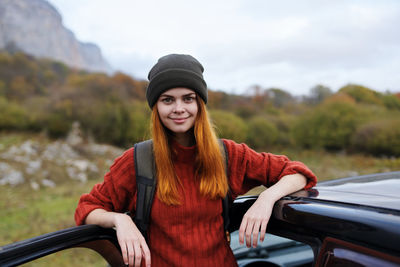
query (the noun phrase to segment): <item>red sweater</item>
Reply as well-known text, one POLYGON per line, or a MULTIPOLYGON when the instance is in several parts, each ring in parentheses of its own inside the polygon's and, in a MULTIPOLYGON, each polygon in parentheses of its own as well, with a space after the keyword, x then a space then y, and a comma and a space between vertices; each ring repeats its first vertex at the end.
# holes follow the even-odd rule
MULTIPOLYGON (((151 223, 149 227, 149 244, 152 266, 236 266, 236 262, 229 245, 226 241, 223 229, 222 204, 220 200, 211 200, 204 197, 199 193, 198 186, 194 180, 194 169, 195 147, 183 147, 174 143, 178 152, 177 156, 173 159, 175 170, 183 185, 181 189, 182 204, 177 206, 170 206, 163 203, 155 196, 151 213, 151 223)), ((234 198, 239 195, 258 185, 270 186, 277 182, 282 176, 300 172, 308 178, 307 188, 314 186, 316 182, 316 177, 305 165, 299 162, 291 161, 286 157, 264 153, 258 153, 243 144, 238 144, 229 140, 223 140, 227 148, 229 160, 228 168, 230 189, 234 198)), ((135 172, 133 156, 133 147, 116 159, 109 172, 105 175, 103 183, 96 184, 90 193, 82 195, 75 213, 75 220, 78 225, 83 224, 85 218, 93 209, 100 208, 110 211, 122 212, 135 210, 136 202, 136 193, 135 172)))

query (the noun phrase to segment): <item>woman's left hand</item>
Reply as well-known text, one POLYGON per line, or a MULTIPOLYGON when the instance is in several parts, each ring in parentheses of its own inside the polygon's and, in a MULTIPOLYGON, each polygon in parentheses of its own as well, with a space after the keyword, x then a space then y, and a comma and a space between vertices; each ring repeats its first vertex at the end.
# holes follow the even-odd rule
POLYGON ((251 245, 256 248, 258 241, 258 236, 260 232, 260 242, 264 241, 267 225, 270 218, 275 201, 269 198, 265 191, 258 196, 258 199, 254 203, 248 210, 243 217, 239 230, 239 240, 240 244, 244 245, 244 238, 246 241, 246 246, 251 248, 251 245))

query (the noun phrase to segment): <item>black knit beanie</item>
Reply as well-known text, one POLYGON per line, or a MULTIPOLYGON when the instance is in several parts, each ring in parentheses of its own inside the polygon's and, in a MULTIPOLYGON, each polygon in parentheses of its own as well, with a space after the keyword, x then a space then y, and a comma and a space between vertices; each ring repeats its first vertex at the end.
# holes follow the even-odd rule
POLYGON ((146 92, 146 96, 149 106, 152 108, 162 93, 172 88, 181 87, 192 89, 207 103, 207 86, 202 74, 204 69, 200 62, 190 55, 175 54, 171 54, 160 58, 150 71, 148 75, 149 83, 146 92))

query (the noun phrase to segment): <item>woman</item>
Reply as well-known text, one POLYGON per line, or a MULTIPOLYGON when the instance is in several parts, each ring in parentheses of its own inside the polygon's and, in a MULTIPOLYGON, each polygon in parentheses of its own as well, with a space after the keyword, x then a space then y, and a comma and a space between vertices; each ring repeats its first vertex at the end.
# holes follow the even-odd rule
POLYGON ((160 58, 149 74, 149 83, 146 93, 147 100, 152 112, 152 135, 157 175, 157 191, 152 205, 147 242, 129 216, 122 212, 133 210, 136 205, 136 195, 135 170, 132 147, 116 160, 105 177, 103 183, 95 185, 91 193, 82 196, 75 214, 77 224, 95 224, 105 227, 115 227, 125 263, 130 266, 188 266, 236 266, 235 259, 224 234, 221 200, 229 190, 233 198, 244 193, 253 187, 262 184, 268 187, 247 212, 243 218, 239 231, 239 241, 248 246, 257 246, 258 235, 263 242, 267 225, 274 203, 283 196, 304 188, 309 188, 316 184, 316 177, 306 166, 299 162, 290 161, 287 157, 255 152, 244 144, 238 144, 230 140, 223 140, 228 154, 228 178, 224 166, 224 160, 219 148, 218 141, 210 124, 206 111, 207 89, 203 76, 203 67, 193 56, 173 54, 160 58))

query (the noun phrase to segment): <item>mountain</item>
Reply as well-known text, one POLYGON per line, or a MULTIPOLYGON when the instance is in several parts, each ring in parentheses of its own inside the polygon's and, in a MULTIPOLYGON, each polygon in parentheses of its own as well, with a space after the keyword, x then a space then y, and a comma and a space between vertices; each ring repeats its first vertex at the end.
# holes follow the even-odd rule
POLYGON ((73 33, 63 26, 61 16, 55 8, 45 0, 0 0, 0 49, 11 51, 22 51, 37 57, 49 58, 60 61, 72 67, 95 72, 104 72, 109 73, 112 71, 110 66, 102 56, 100 48, 94 44, 90 43, 85 43, 78 41, 73 33))

